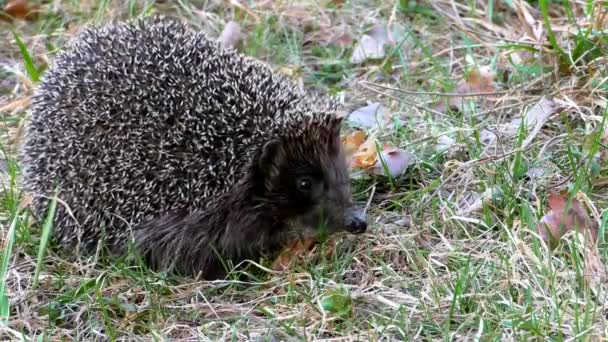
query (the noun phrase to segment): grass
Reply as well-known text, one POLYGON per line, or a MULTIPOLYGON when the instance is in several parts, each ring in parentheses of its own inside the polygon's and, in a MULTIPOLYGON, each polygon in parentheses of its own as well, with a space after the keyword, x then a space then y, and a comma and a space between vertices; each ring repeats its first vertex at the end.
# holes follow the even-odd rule
POLYGON ((3 251, 0 266, 0 333, 4 339, 43 340, 169 339, 186 340, 522 340, 604 340, 608 338, 605 265, 608 255, 605 241, 607 197, 605 156, 606 84, 606 35, 601 28, 606 9, 592 2, 404 1, 335 1, 311 2, 277 1, 270 7, 243 0, 241 7, 227 3, 190 1, 160 2, 131 0, 124 2, 63 1, 43 4, 37 20, 0 24, 0 35, 5 43, 0 53, 0 94, 3 192, 0 213, 3 251), (236 20, 247 35, 240 49, 299 79, 307 86, 324 88, 344 98, 347 109, 357 109, 367 101, 380 103, 393 115, 390 128, 378 135, 380 144, 389 143, 416 154, 416 162, 400 177, 374 177, 353 180, 356 199, 367 206, 370 232, 360 237, 343 237, 332 255, 316 254, 286 273, 263 275, 245 284, 236 280, 212 282, 171 278, 100 255, 89 259, 71 256, 48 239, 52 226, 32 219, 25 208, 28 196, 20 191, 16 153, 29 101, 47 64, 81 26, 114 18, 129 18, 152 12, 174 13, 216 38, 226 22, 236 20), (539 239, 536 224, 548 212, 547 195, 558 190, 583 199, 600 224, 596 256, 574 231, 553 251, 539 239), (333 43, 328 37, 345 31, 356 40, 375 24, 399 23, 405 32, 382 60, 356 65, 349 62, 354 44, 333 43), (489 66, 499 87, 489 95, 464 97, 461 110, 439 110, 437 104, 453 98, 461 79, 480 66, 489 66), (566 110, 550 118, 530 143, 524 146, 531 129, 511 120, 520 118, 545 95, 565 102, 566 110), (541 41, 524 37, 541 22, 543 28, 541 41), (528 23, 517 14, 523 7, 536 22, 528 23), (442 135, 453 141, 441 150, 435 148, 442 135))

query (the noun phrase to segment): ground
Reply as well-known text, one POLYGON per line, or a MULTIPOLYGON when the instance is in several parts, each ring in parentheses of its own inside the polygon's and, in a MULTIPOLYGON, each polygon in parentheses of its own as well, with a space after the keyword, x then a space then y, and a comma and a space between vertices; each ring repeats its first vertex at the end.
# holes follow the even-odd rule
MULTIPOLYGON (((2 339, 94 340, 119 339, 230 340, 543 340, 602 340, 608 338, 605 226, 607 198, 605 160, 606 63, 605 6, 601 2, 529 1, 237 1, 2 1, 0 7, 24 6, 38 15, 26 19, 13 9, 16 19, 0 21, 0 97, 3 194, 1 211, 2 247, 0 306, 2 339), (85 25, 159 12, 177 16, 224 42, 240 41, 239 51, 263 60, 307 87, 321 88, 341 98, 348 113, 362 108, 358 126, 398 161, 387 160, 379 175, 362 168, 375 154, 356 153, 353 180, 356 199, 365 206, 370 228, 364 236, 336 236, 334 253, 320 253, 322 246, 286 271, 262 275, 245 283, 233 280, 212 282, 168 277, 103 257, 71 259, 47 238, 44 222, 35 222, 27 212, 28 196, 20 190, 19 164, 15 161, 30 98, 47 63, 85 25), (388 120, 377 126, 370 118, 369 104, 380 104, 388 120), (547 243, 547 228, 562 237, 560 243, 547 243), (361 58, 361 52, 376 53, 378 58, 361 58), (566 218, 565 233, 558 230, 561 218, 566 218), (563 209, 567 198, 573 210, 563 209), (571 229, 577 219, 581 230, 571 229)), ((350 120, 343 134, 352 134, 356 122, 350 120)))

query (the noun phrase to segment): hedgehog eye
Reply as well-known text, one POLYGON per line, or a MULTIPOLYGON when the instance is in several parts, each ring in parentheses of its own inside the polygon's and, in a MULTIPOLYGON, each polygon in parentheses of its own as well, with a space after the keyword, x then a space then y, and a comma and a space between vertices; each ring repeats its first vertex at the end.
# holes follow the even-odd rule
POLYGON ((313 180, 311 177, 307 176, 304 176, 297 178, 296 183, 297 181, 297 187, 300 192, 307 193, 311 191, 313 186, 313 180))

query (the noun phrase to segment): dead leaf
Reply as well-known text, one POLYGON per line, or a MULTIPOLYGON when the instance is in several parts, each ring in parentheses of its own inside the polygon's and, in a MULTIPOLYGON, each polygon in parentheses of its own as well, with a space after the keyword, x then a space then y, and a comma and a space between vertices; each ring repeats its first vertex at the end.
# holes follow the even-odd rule
POLYGON ((382 160, 378 159, 374 166, 374 172, 377 174, 386 175, 386 170, 390 176, 395 177, 402 175, 412 162, 413 158, 412 154, 404 150, 389 146, 385 146, 381 154, 382 160))
POLYGON ((461 80, 457 86, 457 91, 459 94, 463 94, 485 92, 491 92, 496 90, 494 83, 495 73, 488 67, 480 67, 479 69, 475 69, 471 70, 463 80, 461 80))
POLYGON ((292 265, 293 261, 304 256, 306 254, 316 245, 316 240, 312 238, 308 239, 294 241, 287 245, 280 254, 275 260, 272 265, 272 270, 282 272, 288 270, 291 265, 292 265))
POLYGON ((350 61, 354 64, 358 64, 370 59, 380 59, 385 57, 385 45, 389 44, 389 38, 385 25, 377 25, 371 29, 368 33, 364 34, 354 49, 350 61))
POLYGON ((439 153, 443 153, 447 152, 448 149, 455 144, 455 140, 449 136, 443 135, 438 138, 438 142, 435 146, 435 152, 439 153))
POLYGON ((322 46, 326 46, 330 44, 334 44, 341 48, 346 48, 352 46, 354 40, 351 34, 342 29, 330 25, 328 26, 321 26, 315 31, 307 33, 304 43, 309 45, 309 43, 318 44, 322 46))
POLYGON ((342 141, 344 148, 346 156, 352 156, 359 148, 365 141, 366 135, 366 131, 358 130, 345 137, 342 137, 342 141))
POLYGON ((236 49, 242 41, 244 37, 241 27, 237 22, 229 21, 225 26, 220 36, 219 40, 223 47, 236 49))
MULTIPOLYGON (((532 129, 522 144, 521 149, 526 148, 528 145, 536 136, 540 131, 543 125, 547 122, 551 115, 561 112, 565 107, 553 100, 542 97, 540 101, 531 108, 524 114, 522 119, 528 129, 532 126, 532 129)), ((510 123, 517 129, 520 123, 520 122, 517 118, 510 123)))
POLYGON ((353 156, 352 165, 353 167, 363 169, 367 169, 375 166, 377 159, 377 148, 375 136, 371 135, 365 142, 360 145, 358 150, 353 156))
POLYGON ((578 229, 579 232, 584 233, 587 237, 587 231, 590 235, 593 242, 597 241, 598 231, 598 223, 590 219, 582 204, 575 197, 566 212, 567 196, 555 193, 548 195, 548 205, 550 210, 546 215, 542 217, 537 226, 540 235, 551 249, 555 248, 562 236, 574 229, 578 229))
POLYGON ((39 6, 27 0, 9 0, 6 4, 3 10, 4 14, 0 16, 2 18, 9 21, 11 17, 21 20, 31 20, 35 19, 39 6), (8 14, 9 18, 6 18, 8 14))
MULTIPOLYGON (((457 83, 455 94, 466 95, 476 93, 487 93, 496 91, 496 85, 494 81, 495 73, 488 67, 482 67, 473 69, 461 80, 457 83)), ((463 112, 466 99, 464 96, 451 96, 448 101, 448 106, 454 110, 457 110, 463 112)), ((435 109, 441 112, 445 112, 445 105, 442 103, 435 109)))
POLYGON ((482 211, 484 203, 490 203, 496 199, 501 193, 500 188, 496 187, 492 187, 487 189, 481 194, 472 191, 467 194, 470 196, 464 196, 458 203, 458 215, 460 216, 472 213, 482 211))
MULTIPOLYGON (((491 71, 488 67, 483 67, 481 68, 472 70, 466 77, 457 84, 456 93, 465 95, 473 93, 492 92, 496 90, 494 82, 495 73, 491 71)), ((454 107, 462 111, 462 107, 464 99, 463 97, 452 97, 450 101, 450 106, 454 107)))
POLYGON ((388 172, 388 174, 394 177, 400 176, 412 162, 414 156, 410 153, 401 149, 386 145, 382 147, 382 150, 378 153, 375 136, 370 136, 365 142, 360 145, 358 150, 354 153, 351 165, 352 167, 360 169, 368 170, 376 174, 387 175, 385 171, 385 165, 388 172), (380 153, 381 158, 378 157, 380 153))
POLYGON ((358 128, 367 129, 376 129, 385 126, 388 120, 388 114, 385 108, 381 104, 377 103, 371 103, 352 112, 348 117, 348 122, 353 126, 358 128))

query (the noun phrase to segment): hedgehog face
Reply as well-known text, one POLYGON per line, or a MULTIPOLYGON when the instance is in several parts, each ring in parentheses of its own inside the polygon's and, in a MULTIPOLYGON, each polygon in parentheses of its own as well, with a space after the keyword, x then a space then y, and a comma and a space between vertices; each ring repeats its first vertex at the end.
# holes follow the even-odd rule
MULTIPOLYGON (((264 147, 258 164, 264 180, 263 190, 268 201, 273 203, 280 218, 291 227, 296 227, 301 235, 318 235, 324 233, 329 234, 340 231, 345 231, 356 234, 364 232, 368 226, 353 203, 347 165, 337 130, 325 141, 311 141, 311 134, 295 137, 282 138, 268 142, 264 147)), ((319 136, 328 136, 326 133, 319 136)))

